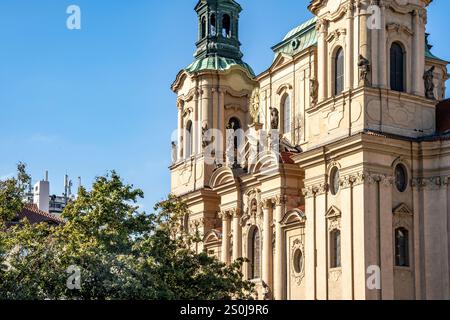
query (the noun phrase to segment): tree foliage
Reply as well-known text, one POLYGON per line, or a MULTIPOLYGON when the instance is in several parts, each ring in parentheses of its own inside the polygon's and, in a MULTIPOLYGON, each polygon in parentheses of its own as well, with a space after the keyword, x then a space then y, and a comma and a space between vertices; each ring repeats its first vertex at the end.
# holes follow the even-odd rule
POLYGON ((28 177, 25 172, 25 167, 21 165, 18 178, 10 179, 0 185, 0 212, 3 225, 0 231, 0 262, 3 266, 0 276, 0 299, 183 299, 192 300, 229 299, 233 298, 246 299, 252 291, 252 284, 244 280, 241 271, 244 259, 227 266, 203 252, 198 253, 191 249, 201 240, 198 234, 188 235, 182 231, 182 221, 189 212, 185 203, 174 195, 155 205, 155 213, 147 214, 139 209, 138 202, 144 196, 142 191, 124 183, 115 171, 106 176, 96 178, 90 191, 80 187, 77 199, 69 203, 62 215, 66 223, 57 227, 44 224, 32 225, 25 221, 6 230, 5 223, 22 209, 23 183, 28 177), (80 271, 79 287, 73 288, 77 281, 77 273, 72 270, 80 271))

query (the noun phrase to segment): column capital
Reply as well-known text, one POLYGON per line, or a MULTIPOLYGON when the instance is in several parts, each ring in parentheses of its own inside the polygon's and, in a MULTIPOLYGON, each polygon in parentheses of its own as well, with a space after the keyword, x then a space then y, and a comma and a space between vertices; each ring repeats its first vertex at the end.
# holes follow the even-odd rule
POLYGON ((274 206, 279 206, 283 205, 287 202, 286 195, 276 195, 273 200, 273 203, 276 205, 274 206))
POLYGON ((273 199, 269 197, 269 198, 262 199, 261 201, 261 205, 263 209, 269 209, 273 207, 273 199))
POLYGON ((230 216, 230 211, 228 210, 222 210, 218 212, 218 217, 223 220, 227 220, 229 219, 231 215, 230 216))
POLYGON ((236 218, 240 218, 242 214, 242 212, 240 208, 234 208, 229 211, 231 217, 236 218))
POLYGON ((320 19, 317 21, 316 28, 319 33, 327 33, 328 29, 329 21, 325 19, 320 19))

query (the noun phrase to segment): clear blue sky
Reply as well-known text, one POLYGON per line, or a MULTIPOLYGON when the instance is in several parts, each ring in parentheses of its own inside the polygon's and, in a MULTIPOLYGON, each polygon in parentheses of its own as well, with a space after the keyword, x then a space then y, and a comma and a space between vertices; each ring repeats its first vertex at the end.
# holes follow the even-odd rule
MULTIPOLYGON (((34 180, 43 178, 45 170, 49 170, 53 193, 62 193, 63 177, 66 172, 75 180, 80 175, 85 183, 91 182, 94 177, 115 168, 127 181, 143 189, 147 195, 143 205, 149 209, 169 192, 170 137, 177 124, 175 97, 169 88, 179 70, 192 62, 197 32, 197 18, 193 9, 197 0, 174 0, 168 1, 135 0, 0 0, 0 178, 13 173, 17 161, 26 161, 34 180), (66 8, 72 4, 80 5, 82 12, 82 31, 69 31, 66 27, 66 8)), ((240 30, 245 60, 259 73, 269 66, 273 58, 270 47, 280 41, 286 32, 311 16, 306 8, 308 0, 239 0, 244 9, 241 17, 240 30)), ((437 0, 430 6, 428 30, 432 34, 433 54, 450 61, 450 38, 448 33, 450 6, 449 0, 437 0)))

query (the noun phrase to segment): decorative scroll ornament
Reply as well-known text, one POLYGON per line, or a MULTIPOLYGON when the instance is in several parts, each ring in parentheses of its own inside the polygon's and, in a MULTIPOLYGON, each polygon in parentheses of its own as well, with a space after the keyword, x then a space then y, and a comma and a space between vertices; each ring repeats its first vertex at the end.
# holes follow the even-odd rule
POLYGON ((254 123, 258 123, 259 121, 260 100, 260 93, 259 88, 255 88, 253 91, 250 101, 250 114, 254 123))

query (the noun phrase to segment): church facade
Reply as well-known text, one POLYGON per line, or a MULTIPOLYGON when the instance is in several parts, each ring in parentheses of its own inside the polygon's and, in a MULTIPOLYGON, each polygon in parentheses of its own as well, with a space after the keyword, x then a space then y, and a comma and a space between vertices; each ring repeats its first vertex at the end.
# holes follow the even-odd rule
POLYGON ((288 33, 273 49, 275 56, 271 66, 258 76, 242 59, 239 38, 239 17, 242 7, 235 0, 200 0, 195 8, 198 15, 198 39, 194 62, 179 73, 172 87, 177 96, 178 118, 178 137, 173 143, 171 174, 172 193, 185 198, 191 211, 184 221, 185 228, 191 232, 198 230, 204 235, 203 244, 196 250, 205 250, 228 264, 241 257, 249 259, 243 268, 244 277, 256 283, 257 299, 297 300, 332 299, 366 300, 387 299, 450 299, 450 126, 446 126, 450 104, 445 99, 445 83, 448 78, 447 62, 433 55, 426 36, 427 9, 432 0, 311 0, 308 8, 314 16, 288 33))

